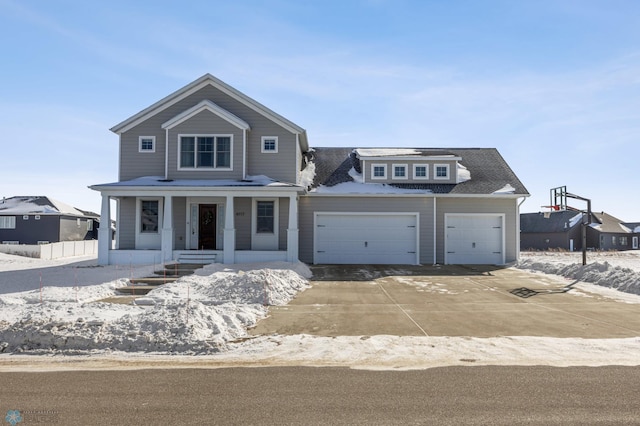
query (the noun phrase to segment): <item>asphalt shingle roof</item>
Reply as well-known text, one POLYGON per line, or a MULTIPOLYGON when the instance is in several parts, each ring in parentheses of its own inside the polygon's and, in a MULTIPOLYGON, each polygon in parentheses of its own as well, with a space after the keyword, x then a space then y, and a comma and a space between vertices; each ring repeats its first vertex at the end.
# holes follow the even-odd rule
MULTIPOLYGON (((460 163, 468 169, 471 175, 470 180, 457 184, 392 184, 399 187, 431 190, 435 193, 450 194, 490 194, 501 189, 506 185, 510 185, 515 189, 514 194, 521 195, 529 195, 527 190, 500 154, 495 148, 456 148, 438 149, 430 148, 428 149, 416 149, 419 155, 427 155, 446 154, 461 157, 460 163)), ((357 165, 358 160, 351 156, 354 148, 315 148, 309 155, 309 160, 315 162, 316 174, 312 187, 316 187, 320 185, 331 186, 346 182, 352 182, 353 178, 348 173, 351 168, 357 165)))

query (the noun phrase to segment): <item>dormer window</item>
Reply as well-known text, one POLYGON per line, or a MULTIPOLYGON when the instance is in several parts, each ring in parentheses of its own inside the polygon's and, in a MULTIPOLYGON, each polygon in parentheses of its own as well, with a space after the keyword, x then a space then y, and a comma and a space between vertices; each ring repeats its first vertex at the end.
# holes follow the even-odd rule
POLYGON ((139 152, 144 153, 151 153, 155 152, 155 136, 140 136, 139 139, 139 152))
POLYGON ((388 169, 387 168, 386 164, 372 164, 371 169, 371 178, 374 179, 386 179, 387 175, 386 171, 388 169))
POLYGON ((435 164, 434 167, 434 179, 449 179, 449 165, 447 164, 435 164))
POLYGON ((414 164, 414 179, 419 180, 424 180, 428 179, 428 165, 426 164, 414 164))
POLYGON ((407 165, 405 164, 395 164, 392 166, 393 170, 393 179, 399 179, 399 180, 403 179, 407 179, 407 165))
POLYGON ((261 152, 264 153, 277 153, 278 151, 278 137, 268 136, 266 137, 262 137, 261 140, 261 152))
POLYGON ((179 139, 179 169, 231 169, 232 145, 232 135, 181 135, 179 139))

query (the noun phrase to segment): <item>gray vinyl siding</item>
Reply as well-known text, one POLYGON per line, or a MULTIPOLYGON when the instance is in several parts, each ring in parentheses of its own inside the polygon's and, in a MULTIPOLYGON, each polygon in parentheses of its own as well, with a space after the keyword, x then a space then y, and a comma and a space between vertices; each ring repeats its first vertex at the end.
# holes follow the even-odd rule
MULTIPOLYGON (((193 94, 149 118, 121 135, 120 146, 120 180, 128 180, 143 176, 164 176, 165 168, 165 130, 160 126, 167 121, 204 100, 209 100, 247 122, 251 127, 248 138, 247 173, 251 175, 266 175, 279 180, 295 183, 296 175, 296 160, 295 135, 274 123, 267 118, 214 87, 206 86, 193 94), (278 154, 260 154, 261 136, 278 136, 278 154), (156 136, 156 153, 138 153, 138 136, 156 136)), ((242 173, 242 168, 235 167, 235 161, 242 161, 242 137, 233 137, 234 172, 242 173)), ((194 126, 199 126, 197 116, 180 126, 184 132, 198 133, 188 127, 193 120, 194 126)), ((220 176, 214 173, 206 178, 216 179, 220 176)), ((176 159, 168 164, 178 164, 176 159)), ((236 127, 236 131, 241 131, 236 127)))
POLYGON ((118 207, 119 205, 118 228, 117 227, 118 235, 118 249, 135 249, 135 236, 136 214, 136 197, 124 197, 119 199, 118 207))
POLYGON ((236 231, 236 250, 251 250, 251 228, 252 224, 251 220, 252 216, 252 198, 235 198, 234 201, 235 219, 234 223, 236 231))
POLYGON ((255 124, 250 123, 252 127, 249 133, 249 138, 247 149, 248 153, 247 158, 247 175, 265 175, 273 179, 284 182, 296 183, 297 175, 297 167, 298 161, 296 157, 297 153, 296 144, 296 135, 289 132, 276 124, 265 119, 255 124), (276 136, 278 139, 278 153, 261 153, 262 136, 276 136))
POLYGON ((174 237, 174 249, 179 250, 184 250, 186 241, 186 225, 187 219, 186 202, 186 198, 182 197, 174 197, 172 200, 173 227, 174 237))
POLYGON ((301 261, 313 264, 314 219, 314 212, 378 212, 383 213, 396 212, 419 213, 420 263, 433 264, 433 197, 339 197, 311 196, 299 197, 299 256, 301 261))
POLYGON ((92 239, 92 232, 87 230, 87 222, 93 219, 69 216, 60 216, 60 225, 59 241, 80 241, 92 239))
POLYGON ((288 198, 279 198, 279 235, 279 250, 287 250, 287 234, 289 215, 289 205, 290 203, 288 198))
POLYGON ((243 130, 226 121, 209 111, 205 110, 186 121, 176 126, 168 131, 169 138, 168 163, 168 178, 173 179, 243 179, 243 130), (179 169, 179 135, 231 135, 232 141, 231 170, 221 169, 179 169))
POLYGON ((517 256, 518 248, 516 244, 517 238, 516 232, 519 232, 516 225, 517 213, 517 200, 511 199, 477 198, 473 197, 465 198, 446 198, 437 198, 437 237, 436 241, 437 253, 437 264, 443 264, 445 260, 444 252, 445 248, 445 213, 488 213, 505 214, 505 263, 517 261, 517 256))
POLYGON ((445 184, 456 183, 457 177, 457 161, 452 161, 440 160, 436 161, 423 159, 413 160, 400 159, 396 160, 368 160, 362 161, 362 171, 365 183, 393 183, 397 184, 408 183, 434 183, 445 184), (428 165, 428 179, 414 179, 414 164, 428 165), (372 165, 377 165, 381 164, 386 166, 386 179, 372 179, 372 165), (435 165, 449 165, 449 179, 435 179, 435 165), (406 165, 406 179, 393 178, 393 165, 406 165))
POLYGON ((124 181, 144 176, 165 176, 165 131, 153 120, 147 120, 129 131, 122 134, 120 139, 119 180, 124 181), (139 136, 155 136, 155 152, 139 152, 139 136))

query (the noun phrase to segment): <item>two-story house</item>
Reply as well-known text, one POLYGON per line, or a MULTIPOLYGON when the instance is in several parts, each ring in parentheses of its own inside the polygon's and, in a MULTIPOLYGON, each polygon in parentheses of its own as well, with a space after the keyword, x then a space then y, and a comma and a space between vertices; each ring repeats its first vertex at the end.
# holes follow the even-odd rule
POLYGON ((314 263, 386 263, 390 264, 451 263, 502 264, 517 260, 519 247, 519 205, 529 193, 495 149, 414 149, 310 148, 305 130, 211 75, 207 74, 110 129, 120 136, 119 181, 90 187, 102 193, 102 219, 111 220, 111 199, 116 201, 117 228, 115 248, 106 232, 100 230, 99 263, 157 263, 190 258, 195 254, 215 262, 232 263, 281 260, 314 263))

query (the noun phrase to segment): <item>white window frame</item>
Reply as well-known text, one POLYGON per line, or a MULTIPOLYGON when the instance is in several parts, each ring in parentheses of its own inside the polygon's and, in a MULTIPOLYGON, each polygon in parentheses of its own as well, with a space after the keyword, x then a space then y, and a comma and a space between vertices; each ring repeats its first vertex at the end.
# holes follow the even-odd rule
POLYGON ((371 179, 374 180, 386 180, 387 178, 387 164, 381 163, 375 163, 371 164, 371 179), (384 175, 382 176, 375 176, 375 169, 378 167, 382 167, 384 175))
POLYGON ((178 134, 177 153, 177 170, 184 171, 233 171, 233 153, 234 141, 233 134, 178 134), (197 164, 198 149, 197 151, 197 137, 210 137, 214 138, 213 145, 213 167, 199 167, 197 164), (230 152, 229 167, 220 167, 216 166, 217 160, 217 139, 220 137, 228 137, 230 140, 230 152), (195 138, 194 143, 194 167, 185 167, 181 166, 182 140, 185 137, 191 137, 195 138))
POLYGON ((408 165, 406 164, 392 164, 392 179, 395 180, 407 180, 408 178, 408 165), (404 171, 404 176, 396 176, 396 168, 402 168, 404 171))
POLYGON ((16 216, 0 216, 0 229, 16 229, 16 216))
POLYGON ((413 178, 416 180, 428 180, 429 178, 429 168, 428 164, 414 164, 413 167, 413 178), (425 169, 425 176, 418 176, 417 173, 417 168, 420 167, 424 167, 425 169))
POLYGON ((434 164, 433 178, 437 180, 449 180, 450 178, 450 165, 448 164, 434 164), (446 176, 438 176, 438 168, 443 166, 446 170, 446 176))
POLYGON ((136 249, 160 249, 161 245, 161 232, 163 221, 163 199, 160 197, 141 197, 136 199, 136 222, 135 227, 136 233, 135 237, 136 241, 136 249), (141 220, 142 212, 142 201, 158 201, 158 228, 157 232, 145 231, 147 232, 142 232, 141 220))
POLYGON ((262 136, 261 139, 261 153, 278 153, 278 137, 276 136, 262 136), (272 139, 274 142, 274 149, 266 149, 265 144, 267 141, 271 141, 272 139))
POLYGON ((278 250, 279 244, 279 198, 254 198, 252 204, 251 227, 252 225, 252 240, 251 242, 252 250, 278 250), (263 201, 273 202, 274 208, 274 228, 273 233, 257 233, 257 203, 263 201))
POLYGON ((155 136, 139 136, 139 153, 155 153, 156 149, 156 140, 155 136), (151 140, 152 145, 151 149, 147 149, 143 148, 143 141, 146 140, 151 140))

